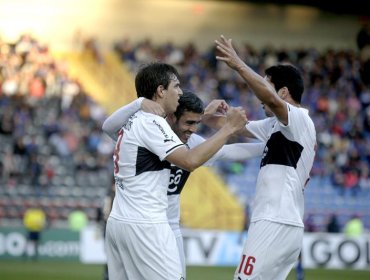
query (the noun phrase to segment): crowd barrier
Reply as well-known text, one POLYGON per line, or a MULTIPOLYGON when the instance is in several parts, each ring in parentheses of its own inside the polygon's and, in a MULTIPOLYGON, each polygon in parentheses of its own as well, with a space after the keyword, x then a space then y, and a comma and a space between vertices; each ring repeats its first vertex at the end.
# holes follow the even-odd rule
MULTIPOLYGON (((343 234, 315 233, 305 233, 303 242, 302 259, 304 268, 350 269, 370 270, 370 234, 366 234, 353 238, 347 237, 343 234)), ((237 266, 247 233, 243 233, 232 231, 206 230, 183 229, 185 253, 188 265, 211 266, 237 266)), ((53 229, 44 231, 39 251, 39 259, 62 260, 79 260, 84 263, 104 264, 106 260, 102 230, 100 226, 92 225, 86 228, 80 233, 75 232, 64 229, 53 229)), ((0 228, 0 259, 17 259, 23 257, 27 247, 26 245, 25 230, 21 228, 0 228)))

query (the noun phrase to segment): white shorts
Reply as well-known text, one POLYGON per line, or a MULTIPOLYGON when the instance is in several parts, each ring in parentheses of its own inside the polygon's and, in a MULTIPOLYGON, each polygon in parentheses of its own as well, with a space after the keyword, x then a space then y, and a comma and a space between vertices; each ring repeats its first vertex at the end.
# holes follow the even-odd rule
POLYGON ((105 245, 106 249, 109 279, 113 280, 178 280, 183 279, 178 249, 173 232, 167 223, 155 224, 148 224, 144 223, 136 224, 119 221, 110 217, 107 222, 105 245))
POLYGON ((186 278, 186 264, 184 248, 183 242, 183 238, 180 227, 175 229, 173 227, 173 230, 176 240, 179 253, 180 260, 182 268, 182 273, 185 280, 186 278))
POLYGON ((234 280, 285 280, 298 259, 299 254, 302 246, 304 229, 300 227, 293 226, 269 221, 261 220, 262 221, 252 222, 249 228, 246 242, 243 249, 242 257, 234 275, 234 280))

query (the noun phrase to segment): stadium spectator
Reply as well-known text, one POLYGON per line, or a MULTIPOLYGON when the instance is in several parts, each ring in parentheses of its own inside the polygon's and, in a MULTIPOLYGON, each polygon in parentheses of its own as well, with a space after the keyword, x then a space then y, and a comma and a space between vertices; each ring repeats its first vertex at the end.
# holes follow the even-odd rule
POLYGON ((341 231, 337 216, 336 214, 332 214, 329 219, 328 223, 327 224, 326 231, 329 233, 339 233, 341 231))
POLYGON ((361 75, 363 80, 365 84, 370 85, 370 24, 366 18, 362 24, 362 25, 357 35, 356 40, 358 48, 360 51, 361 58, 363 62, 361 70, 361 75))
POLYGON ((6 151, 2 159, 1 166, 1 171, 2 179, 4 180, 5 184, 12 184, 11 182, 13 181, 14 176, 16 173, 17 168, 16 167, 16 163, 13 155, 10 150, 6 151))
POLYGON ((68 221, 69 229, 73 231, 78 231, 78 232, 82 230, 87 226, 88 222, 88 218, 86 214, 82 209, 82 207, 77 207, 79 208, 75 209, 69 213, 68 217, 68 221))
POLYGON ((359 172, 356 168, 350 167, 349 167, 344 171, 344 175, 343 190, 347 190, 351 192, 352 196, 356 196, 359 190, 360 190, 359 179, 359 172))
POLYGON ((304 228, 303 220, 304 200, 303 195, 304 189, 310 177, 310 172, 314 161, 316 142, 316 131, 307 109, 301 108, 301 98, 304 89, 303 78, 298 69, 288 64, 282 64, 270 67, 265 70, 266 75, 264 79, 241 60, 231 44, 231 40, 223 36, 215 42, 219 53, 216 57, 219 61, 223 61, 240 75, 263 105, 267 118, 259 121, 249 121, 246 127, 248 135, 266 142, 266 147, 263 154, 257 181, 256 191, 248 237, 243 250, 242 258, 234 276, 235 280, 255 278, 272 279, 285 279, 296 262, 301 251, 304 228))
POLYGON ((30 257, 35 260, 37 260, 39 255, 39 245, 41 238, 41 234, 46 224, 46 216, 43 210, 39 207, 33 207, 26 210, 24 214, 23 221, 25 227, 27 231, 27 239, 26 246, 24 254, 25 257, 30 257))
MULTIPOLYGON (((171 129, 163 117, 146 113, 140 110, 130 117, 119 133, 114 154, 114 170, 116 193, 111 212, 107 222, 106 237, 106 249, 108 262, 109 276, 111 280, 126 278, 127 279, 182 279, 182 269, 175 237, 168 223, 166 212, 168 204, 167 199, 167 190, 170 177, 170 162, 186 170, 191 171, 200 166, 219 150, 233 134, 244 126, 246 122, 245 112, 240 108, 229 108, 227 116, 227 122, 215 135, 200 145, 192 149, 188 149, 171 129)), ((144 97, 156 101, 162 108, 166 115, 175 112, 178 105, 178 100, 182 93, 177 70, 172 66, 162 63, 152 63, 143 67, 136 76, 135 84, 138 97, 144 97)))
MULTIPOLYGON (((173 114, 169 114, 166 119, 172 129, 183 143, 192 148, 202 143, 206 140, 195 133, 202 119, 209 124, 217 122, 217 119, 226 113, 228 106, 223 100, 215 100, 208 105, 204 113, 203 103, 197 95, 189 91, 184 91, 179 100, 179 104, 176 110, 173 114)), ((190 174, 188 171, 173 165, 171 168, 170 180, 167 193, 168 201, 167 217, 170 225, 175 235, 179 251, 183 274, 186 279, 186 265, 182 234, 180 228, 180 195, 190 174)), ((116 142, 120 128, 126 123, 132 114, 141 109, 147 112, 155 113, 155 109, 158 104, 150 100, 144 99, 139 99, 119 109, 103 123, 103 129, 116 142)), ((242 144, 230 144, 224 146, 208 161, 203 165, 210 166, 217 160, 244 160, 262 155, 264 143, 242 144)), ((248 216, 245 216, 243 230, 247 230, 248 216)))
POLYGON ((344 232, 346 236, 351 237, 357 237, 361 236, 364 232, 364 228, 363 223, 360 218, 359 215, 353 215, 347 222, 344 227, 344 232))
POLYGON ((360 175, 361 173, 359 180, 359 185, 361 189, 361 192, 365 195, 367 195, 369 193, 370 189, 370 181, 369 170, 369 166, 365 164, 362 164, 361 166, 361 170, 360 175))
POLYGON ((93 57, 97 62, 101 64, 104 63, 104 58, 99 45, 98 42, 97 38, 96 38, 92 36, 92 37, 87 38, 84 43, 85 50, 91 53, 93 57))
POLYGON ((317 232, 316 224, 315 222, 315 218, 314 214, 310 213, 309 213, 304 221, 304 228, 306 232, 317 232))

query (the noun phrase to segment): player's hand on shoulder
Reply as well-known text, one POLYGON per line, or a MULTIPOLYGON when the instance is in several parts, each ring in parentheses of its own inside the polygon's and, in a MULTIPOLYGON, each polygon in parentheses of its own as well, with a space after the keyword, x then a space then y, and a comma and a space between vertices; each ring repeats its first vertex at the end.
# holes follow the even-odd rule
POLYGON ((165 117, 165 113, 161 105, 154 101, 146 98, 144 98, 141 104, 141 109, 146 112, 149 113, 150 113, 163 117, 165 117))

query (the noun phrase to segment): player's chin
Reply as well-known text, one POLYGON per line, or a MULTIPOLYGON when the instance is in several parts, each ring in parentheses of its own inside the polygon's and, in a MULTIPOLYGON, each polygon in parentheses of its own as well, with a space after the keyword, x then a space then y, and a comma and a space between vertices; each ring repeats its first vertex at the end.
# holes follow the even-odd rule
POLYGON ((179 104, 180 103, 177 103, 172 106, 174 107, 171 107, 171 113, 172 113, 176 112, 177 108, 179 104))

